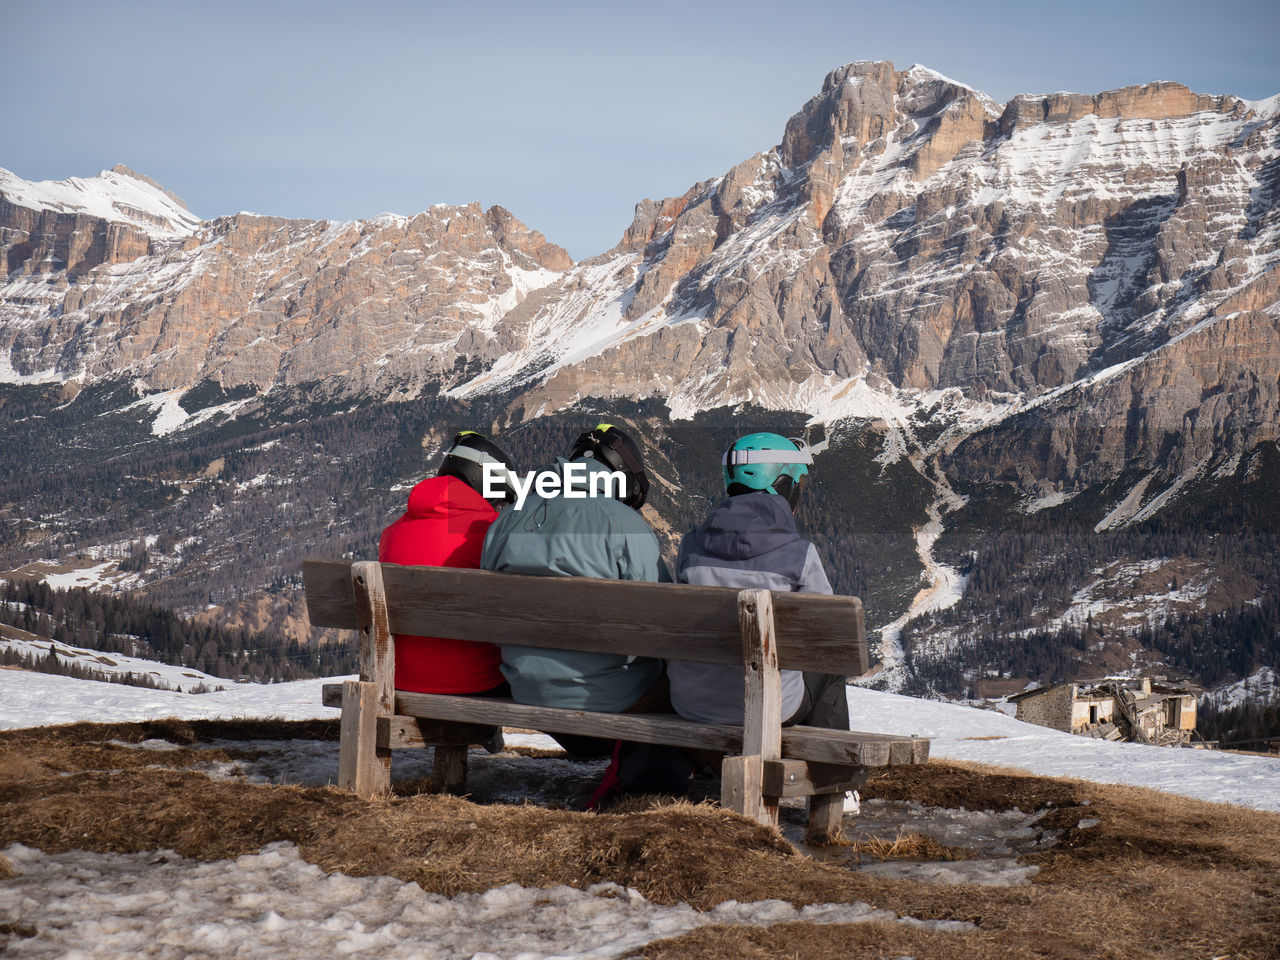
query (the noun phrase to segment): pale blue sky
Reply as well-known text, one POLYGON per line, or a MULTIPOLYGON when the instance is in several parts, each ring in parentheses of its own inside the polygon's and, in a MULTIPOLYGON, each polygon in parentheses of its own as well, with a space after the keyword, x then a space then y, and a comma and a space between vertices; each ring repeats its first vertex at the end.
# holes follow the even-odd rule
POLYGON ((0 69, 4 106, 0 127, 0 165, 29 180, 87 176, 121 161, 163 183, 205 219, 243 209, 288 217, 347 218, 420 211, 435 203, 499 203, 581 259, 617 242, 640 198, 673 196, 779 141, 787 119, 818 91, 826 71, 854 59, 889 59, 901 68, 920 62, 1004 101, 1016 93, 1070 90, 1089 93, 1152 80, 1178 80, 1199 91, 1263 98, 1280 92, 1280 3, 1269 0, 1126 2, 760 2, 536 3, 280 2, 109 2, 0 0, 0 32, 8 38, 0 69))

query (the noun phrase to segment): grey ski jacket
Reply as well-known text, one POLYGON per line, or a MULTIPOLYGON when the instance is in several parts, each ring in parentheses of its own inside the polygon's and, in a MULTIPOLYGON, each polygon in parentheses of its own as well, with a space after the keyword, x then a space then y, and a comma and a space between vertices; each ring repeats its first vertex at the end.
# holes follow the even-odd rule
MULTIPOLYGON (((791 509, 783 496, 760 492, 731 497, 718 504, 703 523, 683 538, 677 562, 677 582, 745 588, 763 588, 776 591, 832 594, 832 590, 814 545, 798 535, 791 509)), ((741 667, 672 660, 668 664, 672 706, 681 716, 698 722, 740 724, 743 719, 743 680, 741 667)), ((782 670, 782 717, 791 717, 800 706, 805 693, 801 671, 782 670)))
MULTIPOLYGON (((482 569, 519 574, 649 581, 669 580, 655 535, 639 513, 609 496, 569 498, 560 495, 544 498, 531 491, 520 510, 508 507, 488 529, 481 557, 482 569)), ((575 651, 558 651, 503 645, 501 671, 511 685, 513 699, 521 703, 618 713, 633 705, 660 678, 662 662, 657 659, 575 651)), ((608 471, 601 462, 586 459, 588 475, 608 471)), ((559 471, 563 480, 566 461, 559 457, 551 469, 559 471)))

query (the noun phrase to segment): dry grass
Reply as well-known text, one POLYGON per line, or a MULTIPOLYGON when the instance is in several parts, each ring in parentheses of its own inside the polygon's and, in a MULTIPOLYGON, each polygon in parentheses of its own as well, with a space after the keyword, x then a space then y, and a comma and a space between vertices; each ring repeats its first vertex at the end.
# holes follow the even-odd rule
POLYGON ((893 840, 879 837, 853 842, 848 845, 851 853, 859 857, 863 855, 879 860, 956 861, 973 859, 973 852, 965 848, 947 846, 928 836, 908 831, 900 831, 893 840))
MULTIPOLYGON (((1009 888, 938 885, 864 874, 800 857, 774 833, 711 806, 684 802, 628 803, 602 815, 524 806, 483 806, 453 797, 418 795, 367 803, 334 789, 263 786, 211 780, 189 767, 211 758, 208 751, 143 752, 102 743, 101 738, 135 741, 161 735, 191 743, 203 738, 299 737, 304 728, 329 740, 330 725, 227 724, 91 725, 0 734, 0 847, 16 841, 50 851, 76 849, 133 851, 166 848, 199 860, 235 857, 277 840, 291 840, 311 863, 355 875, 388 874, 443 894, 483 890, 506 883, 585 886, 606 880, 632 887, 660 903, 686 902, 703 909, 724 901, 779 897, 797 904, 859 900, 914 917, 967 921, 974 930, 944 933, 884 922, 839 926, 784 924, 762 929, 707 928, 649 946, 643 956, 664 960, 710 958, 831 958, 913 956, 918 958, 1109 957, 1143 960, 1168 957, 1272 958, 1280 955, 1280 816, 1124 788, 937 763, 893 770, 869 779, 862 795, 973 809, 1045 811, 1039 823, 1061 833, 1055 848, 1023 860, 1041 867, 1032 885, 1009 888)), ((956 859, 966 852, 927 842, 908 830, 870 855, 956 859)))

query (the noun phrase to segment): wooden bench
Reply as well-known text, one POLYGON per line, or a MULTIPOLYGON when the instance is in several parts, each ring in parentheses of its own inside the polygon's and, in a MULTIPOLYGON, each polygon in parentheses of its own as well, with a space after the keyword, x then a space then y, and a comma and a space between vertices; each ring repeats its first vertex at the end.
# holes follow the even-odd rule
POLYGON ((861 604, 857 598, 685 585, 510 575, 482 571, 358 562, 308 560, 303 564, 306 601, 312 627, 358 629, 360 679, 326 687, 325 703, 342 708, 339 785, 367 797, 389 791, 392 749, 434 746, 436 786, 451 793, 466 792, 467 745, 480 743, 493 725, 720 751, 726 754, 722 767, 722 805, 764 823, 776 825, 780 797, 809 797, 809 835, 820 842, 836 834, 840 825, 845 791, 865 782, 867 768, 923 762, 928 758, 928 739, 782 725, 779 667, 847 675, 865 673, 868 661, 861 604), (670 715, 615 714, 525 705, 502 699, 425 694, 394 690, 394 632, 533 647, 616 653, 744 666, 745 712, 743 726, 701 724, 670 715))

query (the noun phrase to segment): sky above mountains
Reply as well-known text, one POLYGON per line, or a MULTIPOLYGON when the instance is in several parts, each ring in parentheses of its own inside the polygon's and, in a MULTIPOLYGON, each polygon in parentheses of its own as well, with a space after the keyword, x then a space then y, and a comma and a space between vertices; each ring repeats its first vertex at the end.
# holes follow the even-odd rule
POLYGON ((1086 2, 1042 8, 1020 3, 738 2, 615 4, 494 2, 481 5, 396 2, 229 2, 213 5, 72 0, 55 6, 0 0, 0 20, 9 39, 0 69, 9 108, 0 130, 0 165, 31 181, 90 175, 121 162, 160 181, 205 219, 245 209, 279 216, 341 219, 420 211, 436 203, 499 203, 581 259, 617 243, 638 199, 676 195, 779 141, 787 119, 818 91, 828 70, 854 59, 889 59, 901 70, 918 61, 1004 101, 1015 94, 1070 90, 1089 93, 1152 80, 1178 80, 1198 91, 1260 99, 1280 92, 1280 62, 1274 55, 1280 8, 1269 0, 1140 3, 1086 2))

